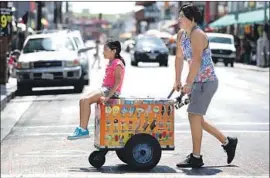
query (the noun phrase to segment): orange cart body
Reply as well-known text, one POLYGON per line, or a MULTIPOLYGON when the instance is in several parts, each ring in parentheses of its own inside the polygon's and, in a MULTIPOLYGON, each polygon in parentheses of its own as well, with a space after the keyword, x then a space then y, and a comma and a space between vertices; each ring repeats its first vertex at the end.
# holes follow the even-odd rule
POLYGON ((122 99, 113 99, 109 100, 106 104, 96 104, 95 109, 95 147, 99 149, 109 149, 113 150, 116 149, 123 148, 128 140, 134 135, 140 133, 146 133, 151 135, 156 138, 160 145, 162 150, 174 150, 174 101, 167 99, 152 99, 148 98, 144 99, 134 99, 124 98, 122 99))

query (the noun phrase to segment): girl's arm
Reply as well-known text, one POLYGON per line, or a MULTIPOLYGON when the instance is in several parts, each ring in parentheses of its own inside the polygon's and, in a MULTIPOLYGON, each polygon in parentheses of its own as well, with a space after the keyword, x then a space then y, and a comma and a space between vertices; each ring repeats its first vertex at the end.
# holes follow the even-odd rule
POLYGON ((181 37, 183 33, 182 29, 181 31, 180 29, 177 35, 176 49, 175 66, 175 83, 181 82, 181 73, 182 73, 184 60, 183 53, 181 46, 181 37))
POLYGON ((115 81, 114 85, 109 92, 108 96, 107 97, 107 98, 111 98, 114 94, 116 91, 116 90, 121 82, 121 78, 122 68, 120 65, 118 65, 115 70, 114 73, 115 77, 115 81))
POLYGON ((186 84, 189 84, 187 85, 192 86, 193 83, 195 78, 198 73, 200 69, 202 57, 203 49, 204 51, 205 41, 205 37, 202 31, 196 30, 192 33, 191 38, 192 58, 192 62, 189 69, 189 73, 187 78, 186 80, 186 84))

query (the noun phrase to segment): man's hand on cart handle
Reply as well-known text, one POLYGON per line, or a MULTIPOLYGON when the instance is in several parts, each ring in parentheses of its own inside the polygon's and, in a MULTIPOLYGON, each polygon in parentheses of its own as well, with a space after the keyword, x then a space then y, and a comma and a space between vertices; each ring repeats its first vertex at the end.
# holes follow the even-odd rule
POLYGON ((175 82, 173 89, 177 91, 178 93, 180 90, 182 85, 181 82, 175 82))

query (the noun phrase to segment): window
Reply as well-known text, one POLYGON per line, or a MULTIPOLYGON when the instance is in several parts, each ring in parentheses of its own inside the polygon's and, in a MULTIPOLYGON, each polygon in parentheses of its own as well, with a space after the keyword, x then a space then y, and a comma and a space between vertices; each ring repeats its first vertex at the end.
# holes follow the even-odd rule
POLYGON ((161 39, 152 37, 148 37, 144 38, 141 38, 139 39, 137 44, 135 45, 139 47, 139 48, 144 47, 150 47, 148 46, 153 47, 151 46, 155 47, 159 47, 166 48, 165 44, 161 39))
POLYGON ((81 42, 78 37, 75 37, 73 38, 76 44, 79 49, 83 48, 83 44, 81 42))
POLYGON ((229 44, 233 44, 233 42, 231 38, 222 37, 218 37, 210 36, 208 37, 210 42, 212 43, 216 43, 229 44))
POLYGON ((38 38, 34 39, 30 39, 26 44, 23 50, 23 53, 29 53, 43 51, 54 51, 71 50, 75 50, 74 46, 69 38, 60 39, 56 38, 38 38))

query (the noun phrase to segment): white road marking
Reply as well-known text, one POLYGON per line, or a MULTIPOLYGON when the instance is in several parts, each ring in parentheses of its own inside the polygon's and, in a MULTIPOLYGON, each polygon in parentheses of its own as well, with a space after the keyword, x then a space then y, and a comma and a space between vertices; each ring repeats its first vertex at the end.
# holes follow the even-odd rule
MULTIPOLYGON (((70 132, 63 132, 61 133, 35 133, 21 134, 23 133, 17 134, 13 134, 9 136, 31 137, 32 136, 67 136, 73 134, 70 132)), ((265 134, 269 134, 269 130, 221 130, 221 132, 232 133, 252 133, 265 134)), ((185 133, 190 133, 190 130, 182 130, 181 131, 177 131, 173 132, 176 134, 185 133)), ((95 135, 94 134, 93 132, 90 132, 90 137, 95 135)), ((84 139, 86 138, 81 138, 84 139)))
MULTIPOLYGON (((128 178, 139 178, 137 177, 146 178, 182 178, 186 177, 191 178, 196 178, 199 176, 182 175, 184 174, 180 175, 181 171, 176 170, 176 173, 140 173, 138 176, 138 173, 134 173, 116 174, 112 172, 111 175, 109 172, 105 175, 99 172, 98 171, 97 173, 95 168, 89 169, 89 172, 85 173, 74 173, 62 174, 64 173, 56 174, 13 174, 9 175, 5 174, 1 174, 1 178, 22 178, 20 177, 29 178, 65 178, 73 177, 80 178, 93 178, 91 177, 98 178, 106 178, 104 177, 115 178, 123 177, 128 178)), ((255 178, 267 178, 270 176, 246 176, 242 175, 238 176, 224 175, 222 176, 216 175, 213 177, 228 178, 246 178, 250 177, 255 178)), ((205 178, 211 178, 214 176, 202 176, 205 178)))
POLYGON ((35 87, 31 89, 34 91, 40 91, 55 90, 67 90, 74 89, 74 87, 72 86, 66 86, 62 87, 35 87))
MULTIPOLYGON (((72 124, 68 125, 50 125, 32 126, 15 126, 14 129, 29 129, 46 128, 74 128, 78 127, 78 124, 72 124)), ((222 126, 225 125, 240 126, 253 125, 251 126, 260 125, 269 125, 269 123, 263 122, 213 122, 214 125, 222 126)), ((187 122, 181 123, 177 122, 173 125, 178 126, 182 126, 189 125, 189 123, 187 122)), ((90 127, 90 128, 95 126, 92 124, 88 126, 90 127)))

